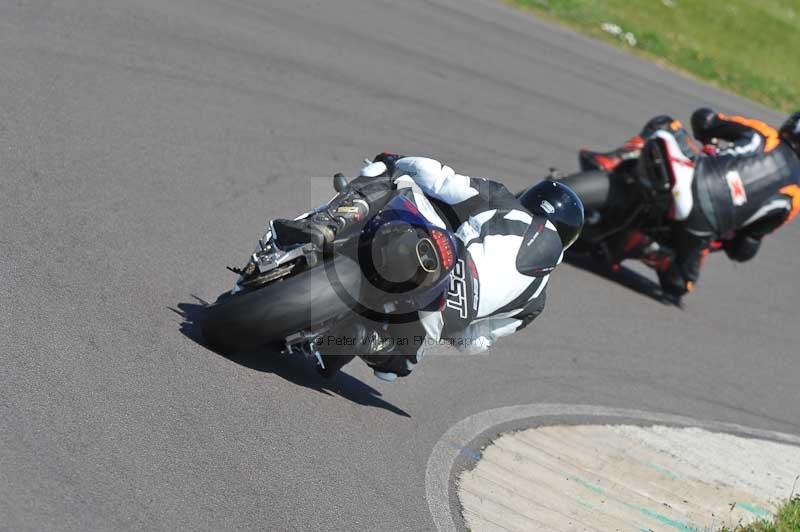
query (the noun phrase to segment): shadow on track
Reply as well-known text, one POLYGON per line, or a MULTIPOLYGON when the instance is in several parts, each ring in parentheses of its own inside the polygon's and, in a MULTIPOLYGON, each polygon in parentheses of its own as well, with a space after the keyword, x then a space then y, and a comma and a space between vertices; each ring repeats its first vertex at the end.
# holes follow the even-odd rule
POLYGON ((613 271, 605 264, 586 254, 566 252, 565 261, 570 265, 604 278, 650 298, 665 305, 683 308, 680 301, 664 293, 656 282, 623 265, 618 271, 613 271))
POLYGON ((380 392, 358 379, 342 371, 333 379, 324 379, 315 372, 310 362, 299 356, 288 356, 278 353, 271 353, 266 349, 262 351, 228 353, 217 351, 206 344, 200 330, 200 320, 204 307, 209 304, 196 296, 193 296, 199 303, 178 303, 177 308, 167 307, 183 318, 180 328, 181 333, 203 347, 235 363, 254 370, 271 373, 297 385, 328 395, 337 395, 361 405, 381 408, 405 417, 411 417, 407 412, 382 399, 380 392))

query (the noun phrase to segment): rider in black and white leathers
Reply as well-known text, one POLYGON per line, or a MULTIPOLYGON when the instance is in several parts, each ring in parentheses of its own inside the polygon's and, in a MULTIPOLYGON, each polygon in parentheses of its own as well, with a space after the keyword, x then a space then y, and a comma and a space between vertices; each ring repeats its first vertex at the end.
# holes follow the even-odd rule
MULTIPOLYGON (((430 338, 459 338, 465 341, 464 348, 474 352, 485 350, 498 338, 512 333, 528 324, 544 307, 545 289, 550 273, 561 260, 563 251, 556 227, 546 218, 529 213, 503 184, 483 178, 473 178, 457 174, 450 168, 432 159, 408 157, 397 160, 394 176, 409 176, 426 195, 448 205, 451 224, 463 250, 459 255, 464 264, 462 277, 467 280, 464 294, 455 289, 447 290, 445 310, 424 315, 421 320, 430 338), (534 267, 526 266, 522 272, 518 264, 526 262, 525 254, 532 255, 526 261, 539 261, 534 267), (524 246, 526 238, 536 240, 536 247, 524 246)), ((453 278, 460 278, 457 270, 453 278)))
MULTIPOLYGON (((377 334, 402 336, 412 341, 396 342, 392 352, 358 353, 374 370, 378 377, 388 380, 409 374, 428 346, 444 342, 465 353, 478 353, 486 350, 500 338, 510 335, 526 326, 542 312, 545 304, 545 289, 551 272, 562 261, 564 248, 557 227, 543 215, 532 213, 503 185, 495 181, 457 174, 453 169, 433 159, 420 157, 398 157, 384 154, 362 169, 361 176, 373 177, 390 175, 397 187, 412 187, 415 193, 423 194, 436 204, 438 212, 424 213, 432 223, 450 229, 457 237, 458 257, 443 304, 438 310, 419 311, 419 321, 377 334)), ((326 362, 339 369, 351 356, 345 360, 328 358, 326 362)))

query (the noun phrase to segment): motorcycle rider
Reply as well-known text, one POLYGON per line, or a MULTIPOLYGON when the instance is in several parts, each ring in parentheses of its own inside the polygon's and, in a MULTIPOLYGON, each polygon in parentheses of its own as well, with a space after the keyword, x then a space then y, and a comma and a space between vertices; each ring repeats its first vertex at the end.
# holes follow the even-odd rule
POLYGON ((654 243, 638 231, 631 231, 618 241, 617 254, 642 259, 656 267, 662 289, 677 300, 692 289, 697 281, 702 263, 711 247, 719 243, 731 260, 744 262, 752 259, 759 250, 763 237, 792 220, 800 211, 800 112, 793 113, 778 130, 758 120, 721 114, 702 107, 692 114, 691 124, 694 137, 703 145, 697 145, 678 121, 663 115, 651 119, 640 133, 617 150, 603 154, 582 150, 581 164, 611 171, 624 160, 637 159, 636 174, 643 189, 660 211, 671 230, 667 241, 654 243), (669 260, 652 260, 652 256, 664 258, 663 245, 667 246, 669 260), (658 253, 649 255, 656 248, 658 253))
MULTIPOLYGON (((433 159, 382 153, 360 170, 359 182, 389 182, 398 187, 409 186, 438 205, 444 220, 435 212, 423 213, 436 225, 449 228, 456 236, 455 265, 447 288, 434 307, 417 311, 418 318, 409 323, 383 325, 361 320, 338 329, 337 334, 355 339, 340 345, 318 344, 322 362, 318 369, 322 375, 329 378, 356 356, 360 356, 380 379, 391 381, 409 375, 428 346, 444 341, 465 353, 478 353, 486 350, 500 337, 507 336, 525 327, 542 312, 545 302, 545 288, 551 273, 562 260, 564 251, 577 239, 583 224, 583 207, 576 195, 565 185, 549 181, 535 185, 518 198, 499 182, 457 174, 453 169, 433 159)), ((302 240, 300 233, 315 234, 310 240, 330 241, 343 224, 330 221, 337 217, 324 214, 297 221, 276 221, 282 238, 302 240)), ((390 266, 400 278, 413 278, 421 266, 413 253, 407 253, 393 261, 390 266)), ((344 213, 360 202, 369 204, 368 194, 346 195, 344 213)), ((341 211, 342 202, 338 200, 334 209, 341 211)), ((404 245, 400 242, 382 244, 387 246, 404 245)))

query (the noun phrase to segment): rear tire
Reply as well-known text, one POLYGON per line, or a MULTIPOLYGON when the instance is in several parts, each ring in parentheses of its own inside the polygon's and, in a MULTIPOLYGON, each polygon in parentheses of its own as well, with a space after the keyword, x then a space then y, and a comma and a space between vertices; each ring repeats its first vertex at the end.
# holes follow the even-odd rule
POLYGON ((596 247, 620 219, 625 213, 629 212, 628 198, 629 192, 620 175, 600 170, 589 170, 566 176, 558 181, 572 189, 581 200, 584 206, 586 222, 579 238, 571 250, 576 253, 591 254, 596 251, 596 247))
POLYGON ((287 336, 315 325, 335 318, 352 310, 352 303, 359 300, 362 277, 361 269, 357 262, 343 255, 338 255, 330 261, 286 279, 275 281, 259 289, 220 297, 216 302, 206 308, 201 323, 202 334, 211 347, 226 351, 256 348, 267 344, 282 343, 287 336))
POLYGON ((608 205, 611 191, 611 179, 607 172, 599 170, 592 170, 569 175, 558 180, 559 182, 564 184, 574 191, 583 204, 585 210, 590 210, 601 211, 608 205))

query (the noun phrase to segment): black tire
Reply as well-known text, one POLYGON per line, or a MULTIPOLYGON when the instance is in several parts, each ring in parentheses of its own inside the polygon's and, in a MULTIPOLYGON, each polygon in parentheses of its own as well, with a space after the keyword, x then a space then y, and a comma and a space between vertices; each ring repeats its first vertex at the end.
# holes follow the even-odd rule
POLYGON ((600 170, 591 170, 569 175, 558 180, 567 186, 575 192, 578 196, 583 204, 585 210, 593 210, 600 211, 608 205, 611 193, 611 180, 609 174, 600 170))
POLYGON ((348 257, 338 255, 327 264, 307 270, 287 279, 275 281, 260 289, 220 297, 218 301, 206 308, 201 323, 201 330, 206 341, 211 347, 225 351, 249 349, 284 341, 285 337, 316 324, 335 318, 352 310, 352 302, 358 300, 361 287, 362 274, 359 265, 348 257))

